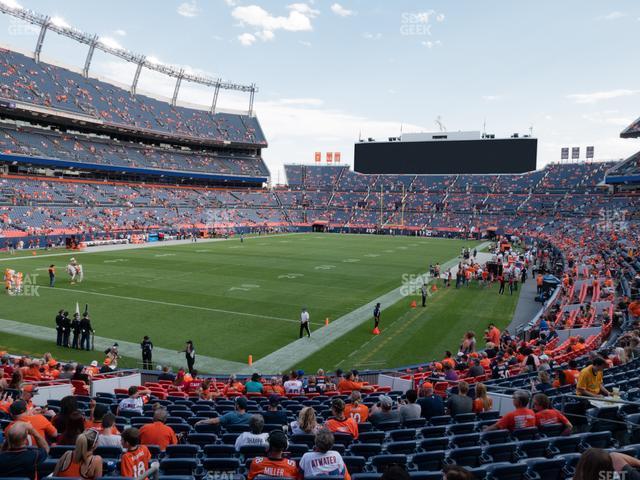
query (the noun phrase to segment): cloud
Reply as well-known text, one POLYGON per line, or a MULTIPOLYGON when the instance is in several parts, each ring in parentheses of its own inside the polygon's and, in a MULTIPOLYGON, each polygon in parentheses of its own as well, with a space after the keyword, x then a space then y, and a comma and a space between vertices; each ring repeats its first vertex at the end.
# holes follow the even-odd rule
POLYGON ((422 41, 421 44, 429 49, 431 49, 435 47, 438 47, 442 45, 442 43, 440 40, 437 40, 433 41, 422 41))
MULTIPOLYGON (((232 17, 240 21, 240 25, 255 27, 259 30, 253 36, 265 41, 273 40, 276 30, 283 30, 292 32, 311 31, 313 28, 311 20, 319 14, 319 11, 304 3, 294 3, 287 6, 289 11, 287 16, 275 16, 263 8, 257 5, 239 6, 235 7, 231 13, 232 17)), ((245 33, 244 38, 249 39, 245 33)), ((252 40, 248 45, 253 44, 252 40)))
POLYGON ((59 27, 66 28, 71 28, 70 24, 62 17, 58 15, 54 15, 50 20, 53 24, 59 27))
POLYGON ((629 117, 620 116, 618 110, 606 110, 608 111, 594 112, 582 115, 582 118, 591 122, 604 125, 612 125, 620 127, 625 127, 632 123, 634 119, 629 117))
POLYGON ((273 40, 275 36, 275 35, 272 31, 268 30, 262 30, 264 31, 257 32, 256 35, 259 38, 264 42, 273 40))
POLYGON ((224 0, 225 3, 229 6, 236 6, 237 4, 238 3, 234 0, 224 0))
POLYGON ((249 33, 243 33, 237 37, 240 42, 243 46, 251 46, 256 41, 256 37, 253 35, 249 33))
POLYGON ((122 50, 123 48, 121 44, 117 41, 111 37, 106 36, 102 36, 99 38, 99 42, 107 47, 122 50))
POLYGON ((362 34, 363 38, 370 40, 377 39, 375 40, 382 38, 382 34, 380 33, 374 33, 366 32, 362 34))
POLYGON ((502 100, 502 95, 486 95, 482 96, 482 98, 483 100, 491 102, 492 101, 502 100))
POLYGON ((123 37, 127 35, 127 32, 125 30, 121 29, 118 29, 114 31, 114 34, 118 35, 123 37))
POLYGON ((436 21, 439 22, 443 22, 445 19, 445 15, 442 13, 440 13, 436 15, 436 21))
POLYGON ((354 11, 347 9, 341 5, 337 3, 334 3, 330 8, 333 13, 341 17, 347 17, 353 15, 354 15, 354 11))
POLYGON ((276 101, 272 101, 273 104, 286 105, 300 105, 316 107, 322 106, 324 104, 323 100, 316 98, 282 98, 276 101))
POLYGON ((628 16, 626 13, 618 11, 613 11, 608 14, 600 17, 598 18, 601 20, 612 21, 627 17, 628 16))
POLYGON ((200 11, 197 5, 195 0, 184 2, 178 6, 177 11, 178 14, 184 17, 191 18, 198 16, 200 11))
POLYGON ((312 45, 312 43, 308 41, 299 40, 299 44, 306 47, 311 47, 312 45))
POLYGON ((23 9, 24 7, 16 1, 14 0, 0 0, 0 3, 2 3, 7 6, 11 8, 18 9, 23 9))
POLYGON ((592 104, 601 101, 609 100, 622 97, 633 96, 639 94, 640 90, 618 89, 614 90, 580 94, 573 94, 567 95, 567 98, 579 104, 592 104))

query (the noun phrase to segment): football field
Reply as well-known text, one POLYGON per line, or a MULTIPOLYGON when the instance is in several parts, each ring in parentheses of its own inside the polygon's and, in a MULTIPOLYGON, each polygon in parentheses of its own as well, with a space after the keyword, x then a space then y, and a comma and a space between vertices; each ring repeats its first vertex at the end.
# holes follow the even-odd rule
POLYGON ((473 248, 478 242, 429 238, 326 234, 286 234, 282 235, 216 241, 110 251, 75 253, 62 251, 40 252, 35 257, 20 251, 12 258, 3 255, 0 265, 22 272, 39 287, 19 296, 2 295, 0 317, 0 350, 34 353, 52 352, 58 359, 103 360, 100 352, 79 352, 56 348, 53 329, 56 311, 63 308, 73 313, 77 301, 82 311, 87 303, 96 335, 96 349, 111 340, 119 340, 124 355, 123 366, 136 366, 139 358, 138 342, 148 334, 156 347, 154 363, 183 364, 183 357, 177 352, 189 338, 194 342, 201 370, 225 373, 242 371, 250 354, 260 373, 273 373, 297 366, 309 371, 319 368, 381 368, 425 361, 440 356, 444 349, 455 349, 464 330, 475 329, 480 339, 487 322, 508 325, 518 297, 498 296, 495 289, 484 289, 474 286, 460 290, 440 288, 429 300, 428 308, 409 308, 410 301, 420 296, 400 297, 397 291, 410 276, 425 273, 430 263, 455 263, 463 247, 473 248), (380 297, 391 299, 382 312, 382 335, 373 337, 371 311, 362 307, 380 297), (313 335, 307 344, 297 341, 300 309, 304 306, 310 311, 313 335), (85 279, 81 284, 71 285, 64 268, 72 255, 83 265, 85 279), (55 263, 58 274, 56 288, 48 288, 47 266, 55 263))

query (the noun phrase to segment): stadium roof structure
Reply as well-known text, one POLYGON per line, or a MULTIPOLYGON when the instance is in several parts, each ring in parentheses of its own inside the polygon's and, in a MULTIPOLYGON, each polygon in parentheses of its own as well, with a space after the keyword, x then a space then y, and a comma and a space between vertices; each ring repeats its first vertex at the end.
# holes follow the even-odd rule
POLYGON ((220 89, 237 91, 249 93, 249 103, 248 114, 252 115, 255 94, 258 90, 254 82, 248 85, 236 83, 217 78, 187 73, 183 69, 152 61, 144 55, 131 52, 123 48, 119 48, 101 40, 96 34, 88 34, 46 16, 24 8, 9 5, 0 0, 0 12, 4 13, 39 27, 40 31, 34 52, 34 60, 38 63, 47 30, 50 30, 81 43, 89 46, 83 70, 83 76, 88 77, 93 55, 96 48, 106 53, 138 65, 130 89, 132 95, 135 95, 137 85, 142 68, 152 70, 176 79, 171 105, 175 106, 182 80, 214 88, 214 91, 210 111, 215 112, 220 89))
POLYGON ((638 118, 630 125, 626 129, 621 132, 620 137, 623 138, 640 138, 640 118, 638 118))

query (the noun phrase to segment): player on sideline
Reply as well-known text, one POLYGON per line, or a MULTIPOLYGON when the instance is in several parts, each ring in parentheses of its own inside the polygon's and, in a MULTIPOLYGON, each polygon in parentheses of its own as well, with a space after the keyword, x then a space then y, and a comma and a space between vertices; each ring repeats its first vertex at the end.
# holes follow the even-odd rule
POLYGON ((381 310, 381 304, 377 303, 374 309, 373 315, 375 323, 374 325, 374 329, 378 329, 380 320, 381 310))
POLYGON ((306 307, 303 307, 301 312, 300 319, 300 325, 299 338, 303 338, 303 332, 306 331, 309 339, 311 335, 310 331, 309 324, 310 317, 306 307))

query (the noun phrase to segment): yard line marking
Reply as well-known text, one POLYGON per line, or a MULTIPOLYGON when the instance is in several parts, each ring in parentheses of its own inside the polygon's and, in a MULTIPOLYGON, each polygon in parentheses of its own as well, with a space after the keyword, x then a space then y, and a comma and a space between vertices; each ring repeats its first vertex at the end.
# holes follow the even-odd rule
MULTIPOLYGON (((57 336, 54 328, 29 324, 0 318, 0 331, 30 338, 53 342, 57 336)), ((136 359, 140 357, 140 344, 106 337, 95 336, 95 352, 97 356, 102 355, 102 351, 112 346, 116 341, 119 345, 119 353, 124 356, 136 359)), ((197 369, 218 373, 234 373, 245 364, 241 363, 197 354, 197 369)), ((184 355, 174 350, 155 346, 153 350, 153 364, 171 365, 177 367, 183 367, 185 362, 184 355)), ((69 350, 70 354, 75 350, 69 350)))
MULTIPOLYGON (((281 321, 292 323, 299 323, 298 320, 255 314, 244 312, 239 312, 213 308, 168 302, 163 301, 117 295, 98 292, 67 288, 54 287, 50 290, 55 290, 74 292, 121 299, 169 306, 221 313, 265 319, 281 321)), ((317 325, 324 325, 321 323, 310 323, 317 325)))
MULTIPOLYGON (((298 364, 302 361, 371 319, 373 309, 376 303, 380 302, 383 307, 383 311, 404 298, 403 292, 407 285, 402 285, 397 288, 378 297, 333 321, 329 324, 313 331, 310 338, 296 340, 254 362, 252 367, 246 366, 237 373, 250 374, 256 371, 266 374, 276 373, 285 370, 298 364)), ((453 268, 460 262, 457 256, 442 264, 443 271, 449 268, 453 268)), ((489 242, 485 242, 477 247, 478 251, 489 242)), ((373 337, 371 341, 381 337, 373 337)))

